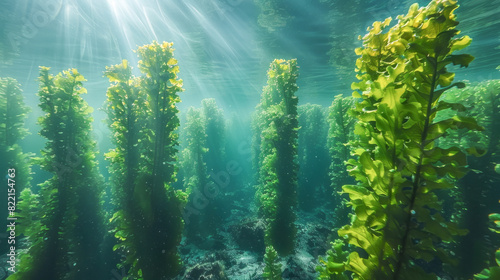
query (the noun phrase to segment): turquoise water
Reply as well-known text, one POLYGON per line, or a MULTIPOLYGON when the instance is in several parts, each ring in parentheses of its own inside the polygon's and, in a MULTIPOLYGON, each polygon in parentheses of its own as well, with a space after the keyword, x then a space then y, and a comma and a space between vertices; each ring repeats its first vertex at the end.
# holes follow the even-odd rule
MULTIPOLYGON (((253 147, 263 131, 252 129, 252 120, 268 77, 267 72, 272 59, 297 59, 299 70, 297 95, 299 108, 298 165, 298 195, 296 249, 293 255, 281 258, 284 279, 315 279, 320 274, 314 269, 337 236, 336 230, 350 221, 336 216, 343 200, 334 196, 341 186, 330 187, 332 157, 329 150, 333 138, 328 135, 328 109, 336 95, 351 96, 351 83, 356 82, 356 56, 354 49, 363 46, 359 38, 373 22, 406 13, 413 1, 329 0, 190 0, 184 1, 166 0, 101 0, 25 0, 13 1, 1 0, 0 8, 0 78, 14 77, 20 85, 25 104, 32 109, 26 116, 25 126, 30 133, 18 141, 24 152, 40 158, 47 141, 40 133, 39 118, 45 114, 39 106, 39 66, 47 66, 54 75, 66 69, 75 68, 87 79, 83 84, 88 93, 82 97, 93 108, 92 137, 96 142, 97 169, 102 176, 104 222, 118 209, 113 194, 113 176, 104 154, 115 147, 115 134, 107 124, 106 95, 110 82, 103 74, 107 67, 128 60, 134 75, 141 76, 136 48, 154 42, 172 42, 185 92, 178 93, 182 101, 178 104, 180 121, 178 155, 172 164, 178 169, 176 182, 171 182, 174 188, 186 190, 187 166, 194 165, 186 162, 184 151, 195 138, 189 130, 188 108, 200 108, 204 99, 213 98, 222 113, 219 125, 206 135, 209 156, 205 158, 206 176, 230 169, 236 174, 229 176, 230 184, 218 197, 216 212, 206 213, 218 230, 198 234, 194 237, 185 232, 179 248, 183 266, 176 279, 257 279, 261 279, 264 266, 264 224, 254 185, 259 185, 259 146, 253 147), (303 112, 317 110, 318 123, 311 121, 303 112), (219 154, 211 153, 219 139, 225 148, 219 154), (300 187, 313 184, 317 191, 312 195, 300 187), (301 106, 309 103, 319 105, 316 109, 301 106)), ((451 65, 448 70, 456 73, 455 80, 470 83, 472 88, 478 83, 500 79, 500 16, 500 0, 460 1, 456 12, 461 33, 472 38, 471 46, 459 52, 473 55, 475 59, 466 69, 451 65)), ((462 225, 468 219, 481 221, 484 231, 471 235, 477 242, 467 243, 468 249, 457 249, 455 253, 466 263, 465 255, 488 255, 469 270, 449 270, 439 259, 422 266, 443 279, 467 279, 494 261, 492 255, 499 239, 487 231, 487 214, 500 212, 497 202, 500 197, 498 189, 477 190, 489 199, 463 202, 464 193, 440 193, 446 219, 453 219, 471 209, 480 208, 481 217, 463 218, 462 225), (489 246, 490 252, 480 251, 489 246)), ((109 259, 97 274, 104 279, 121 279, 129 275, 129 267, 117 269, 117 265, 126 254, 111 250, 116 239, 108 234, 97 255, 109 259)), ((41 184, 54 175, 33 162, 31 186, 34 193, 41 194, 41 184)), ((469 176, 456 183, 458 189, 470 190, 479 179, 469 176)), ((478 175, 489 187, 498 184, 497 175, 478 175)), ((490 145, 490 167, 497 163, 498 146, 490 145)), ((493 132, 498 123, 493 118, 482 124, 493 132)), ((474 109, 474 101, 462 101, 476 117, 481 118, 474 109)), ((472 136, 472 140, 459 142, 464 150, 469 142, 481 142, 472 136)), ((476 159, 469 159, 470 168, 475 170, 476 159)), ((488 170, 478 169, 475 174, 489 174, 488 170)), ((106 232, 112 229, 107 222, 102 231, 106 232)), ((148 204, 140 190, 137 195, 148 204)), ((423 7, 428 1, 416 1, 423 7)), ((63 279, 81 279, 70 275, 63 279)), ((24 249, 31 245, 23 240, 24 249)), ((344 184, 355 184, 353 178, 344 184)), ((52 279, 36 276, 38 280, 52 279)), ((448 248, 455 246, 438 244, 448 248)), ((0 273, 7 274, 6 267, 0 273)))

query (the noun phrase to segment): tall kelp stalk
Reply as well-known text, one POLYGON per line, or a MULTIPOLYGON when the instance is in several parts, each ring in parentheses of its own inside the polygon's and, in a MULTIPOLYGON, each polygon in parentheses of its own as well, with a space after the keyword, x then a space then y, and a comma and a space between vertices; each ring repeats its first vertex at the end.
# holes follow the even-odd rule
POLYGON ((224 201, 225 195, 229 190, 230 186, 234 184, 234 179, 232 176, 237 175, 239 168, 233 164, 233 161, 228 161, 226 153, 226 120, 224 116, 224 111, 218 107, 214 98, 202 99, 201 113, 204 119, 205 126, 204 130, 207 137, 206 141, 208 152, 204 155, 204 159, 207 165, 207 171, 210 178, 210 184, 204 188, 204 196, 211 202, 207 209, 208 216, 204 224, 208 231, 214 236, 220 236, 216 234, 216 230, 222 223, 224 218, 228 216, 230 212, 225 210, 230 201, 224 201))
MULTIPOLYGON (((458 241, 457 252, 459 259, 458 274, 470 279, 472 275, 484 267, 487 261, 494 261, 493 253, 489 250, 495 243, 500 241, 497 235, 492 235, 488 227, 487 213, 493 212, 499 198, 497 188, 500 183, 500 175, 495 171, 495 167, 500 161, 500 131, 497 126, 500 121, 500 80, 489 80, 478 83, 474 83, 463 89, 454 89, 447 92, 443 97, 446 102, 460 103, 468 109, 460 113, 461 115, 475 118, 480 126, 484 126, 484 131, 470 131, 463 129, 454 131, 439 141, 439 147, 447 148, 459 143, 464 151, 479 151, 482 157, 472 157, 468 158, 469 166, 472 170, 457 182, 459 186, 449 207, 465 210, 456 216, 457 222, 470 232, 458 241)), ((445 119, 454 113, 449 109, 440 112, 436 118, 445 119)))
MULTIPOLYGON (((29 192, 31 177, 31 170, 28 161, 30 155, 23 152, 19 142, 29 133, 24 127, 24 122, 30 110, 24 103, 22 93, 20 86, 16 80, 11 78, 0 78, 0 170, 2 178, 7 178, 6 183, 13 188, 2 187, 0 190, 0 197, 4 198, 0 204, 0 215, 3 219, 7 218, 9 214, 8 207, 13 205, 13 203, 18 201, 20 195, 23 190, 29 192), (7 190, 12 188, 12 191, 7 190)), ((8 247, 10 247, 7 239, 0 241, 0 252, 6 252, 8 247)))
POLYGON ((298 159, 300 163, 300 168, 298 178, 298 201, 300 208, 306 211, 311 211, 317 206, 322 204, 331 202, 331 193, 328 181, 328 168, 329 162, 326 144, 327 134, 327 126, 324 108, 319 105, 305 104, 298 107, 298 121, 300 128, 298 135, 298 159))
POLYGON ((225 121, 222 110, 217 107, 214 99, 203 99, 201 109, 190 108, 187 113, 183 136, 186 147, 182 152, 181 163, 184 179, 184 186, 190 195, 183 215, 186 225, 188 237, 193 241, 200 243, 205 242, 208 236, 217 237, 217 228, 220 224, 224 215, 222 198, 227 186, 227 178, 219 179, 220 172, 226 172, 225 151, 225 121))
POLYGON ((223 110, 217 106, 215 99, 211 98, 202 100, 202 113, 205 120, 205 127, 204 129, 207 136, 207 146, 208 150, 205 158, 207 165, 207 171, 210 172, 216 173, 226 169, 226 157, 225 146, 226 142, 225 138, 226 132, 226 128, 224 114, 223 110))
POLYGON ((260 103, 257 107, 257 122, 261 132, 259 163, 259 182, 256 196, 260 204, 260 211, 267 225, 265 235, 266 245, 271 246, 282 256, 290 255, 294 250, 296 231, 294 223, 296 219, 297 189, 297 176, 298 172, 297 151, 298 126, 297 115, 297 108, 298 98, 294 95, 298 88, 296 82, 298 75, 297 61, 293 59, 288 61, 282 60, 274 60, 271 64, 268 73, 268 84, 264 87, 260 103))
POLYGON ((104 279, 106 274, 102 272, 101 261, 97 253, 103 238, 103 221, 100 196, 102 191, 103 180, 99 173, 96 159, 96 144, 91 137, 92 109, 81 97, 87 90, 83 87, 84 77, 75 69, 67 70, 55 76, 49 74, 49 67, 40 67, 40 107, 46 114, 38 119, 41 126, 40 134, 48 140, 40 158, 35 161, 45 170, 53 174, 52 178, 41 184, 39 194, 35 196, 28 193, 22 193, 23 203, 19 208, 22 234, 28 236, 30 247, 28 253, 22 254, 18 272, 10 276, 8 280, 24 279, 104 279))
POLYGON ((229 204, 233 202, 228 200, 226 195, 234 183, 235 177, 240 170, 238 165, 235 168, 234 161, 228 161, 226 153, 226 121, 223 110, 217 106, 214 98, 202 99, 201 106, 201 112, 204 119, 205 126, 204 130, 207 137, 206 142, 208 151, 204 156, 210 181, 210 184, 204 187, 203 191, 205 197, 209 200, 209 204, 206 209, 206 215, 204 225, 209 233, 220 241, 222 241, 221 236, 216 234, 217 230, 230 213, 227 209, 229 204))
POLYGON ((205 156, 208 151, 206 147, 207 139, 207 135, 205 131, 205 122, 201 110, 192 107, 188 109, 184 131, 184 135, 186 143, 186 147, 181 154, 181 168, 184 173, 184 187, 189 194, 188 201, 184 215, 184 221, 186 225, 187 235, 191 242, 200 243, 209 235, 205 220, 213 218, 205 212, 210 208, 211 201, 205 196, 205 191, 213 187, 209 182, 209 177, 207 173, 207 165, 205 161, 205 156))
POLYGON ((357 120, 351 112, 354 108, 356 100, 352 97, 342 97, 342 95, 337 95, 329 108, 328 122, 329 126, 327 144, 331 161, 329 169, 329 174, 331 189, 336 203, 335 212, 336 225, 340 226, 349 223, 349 215, 350 209, 346 204, 346 197, 341 196, 342 186, 348 184, 354 184, 354 179, 348 175, 346 168, 346 164, 348 160, 352 158, 349 143, 355 140, 354 127, 356 120, 357 120))
POLYGON ((342 190, 348 194, 355 215, 350 225, 345 226, 338 231, 339 236, 346 237, 348 243, 356 248, 345 263, 325 263, 327 268, 331 267, 331 274, 340 274, 344 270, 352 272, 355 279, 437 279, 438 268, 432 269, 425 264, 436 259, 446 263, 453 263, 446 245, 454 241, 454 236, 466 234, 455 223, 446 221, 441 214, 441 202, 435 193, 440 190, 453 188, 446 177, 460 178, 467 172, 465 155, 458 147, 438 148, 435 143, 447 130, 460 128, 481 129, 472 118, 456 116, 438 122, 434 121, 437 112, 446 108, 465 109, 459 104, 446 103, 440 100, 442 93, 452 87, 464 87, 463 83, 452 84, 455 75, 445 69, 448 64, 467 66, 474 58, 468 54, 452 55, 471 43, 470 37, 453 38, 460 32, 455 28, 458 24, 453 13, 458 6, 454 0, 434 0, 426 7, 419 9, 417 4, 412 5, 407 15, 398 17, 398 22, 387 31, 391 19, 374 23, 368 34, 363 37, 363 46, 355 51, 361 57, 356 61, 359 82, 352 86, 355 91, 352 96, 363 99, 356 107, 355 112, 359 121, 356 125, 355 132, 360 138, 352 144, 352 149, 357 158, 349 161, 349 172, 358 181, 358 185, 345 185, 342 190))
POLYGON ((1 171, 3 175, 7 175, 7 168, 15 168, 20 180, 16 184, 16 190, 20 193, 24 188, 29 187, 30 172, 26 161, 27 155, 22 153, 19 143, 29 132, 24 127, 24 122, 31 109, 24 104, 22 93, 20 86, 16 80, 11 78, 0 78, 0 150, 2 161, 1 160, 2 167, 1 171))
POLYGON ((155 280, 172 278, 178 274, 181 264, 177 249, 180 243, 183 227, 182 210, 186 201, 186 194, 180 190, 176 191, 171 185, 175 181, 177 142, 178 136, 176 130, 179 125, 177 103, 181 101, 177 93, 182 91, 182 81, 177 76, 179 68, 173 54, 172 43, 154 43, 137 48, 137 52, 140 58, 139 68, 144 75, 139 78, 132 77, 130 67, 127 62, 107 68, 105 74, 112 84, 108 91, 108 113, 116 147, 107 154, 107 159, 111 161, 111 171, 113 175, 116 211, 111 220, 115 226, 115 237, 119 239, 119 243, 114 249, 120 249, 125 257, 120 266, 125 266, 128 270, 127 279, 155 280))

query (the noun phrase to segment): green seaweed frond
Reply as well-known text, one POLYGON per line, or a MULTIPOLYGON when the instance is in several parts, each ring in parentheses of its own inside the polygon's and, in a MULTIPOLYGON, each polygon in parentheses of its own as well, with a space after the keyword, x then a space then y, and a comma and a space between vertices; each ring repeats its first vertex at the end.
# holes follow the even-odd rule
POLYGON ((356 62, 358 83, 352 84, 353 97, 363 99, 356 106, 354 113, 358 120, 354 131, 359 138, 352 143, 352 151, 356 158, 348 161, 349 174, 356 179, 357 185, 343 185, 343 192, 349 195, 354 214, 352 222, 338 231, 339 236, 346 238, 349 244, 356 248, 349 255, 345 270, 353 273, 353 279, 437 279, 436 274, 423 268, 419 263, 425 263, 437 258, 446 263, 454 263, 446 245, 454 241, 454 236, 466 234, 455 223, 446 221, 441 214, 441 203, 436 193, 440 190, 450 190, 453 186, 447 178, 461 178, 467 171, 466 155, 457 147, 441 148, 435 144, 447 131, 459 128, 481 130, 474 119, 456 115, 439 122, 435 121, 436 113, 446 108, 459 108, 440 100, 443 93, 453 87, 463 87, 464 83, 453 83, 455 74, 447 71, 446 66, 452 64, 467 67, 474 58, 467 54, 456 55, 452 53, 468 46, 472 40, 467 36, 456 38, 458 22, 453 12, 458 6, 455 0, 434 0, 427 6, 420 9, 416 3, 410 7, 407 15, 398 17, 398 22, 390 28, 391 19, 374 23, 363 38, 363 47, 356 49, 356 53, 360 56, 356 62))
POLYGON ((278 263, 279 259, 278 254, 275 249, 271 246, 267 246, 266 248, 266 252, 264 256, 265 267, 264 270, 263 275, 262 275, 264 279, 271 280, 281 280, 282 278, 281 264, 278 263))
POLYGON ((275 60, 271 63, 268 73, 268 83, 263 90, 260 103, 257 107, 257 117, 255 121, 259 134, 259 153, 258 157, 259 183, 256 195, 259 202, 260 212, 267 223, 266 234, 266 245, 272 245, 280 255, 288 255, 293 251, 295 244, 296 229, 294 222, 296 218, 295 210, 297 202, 297 177, 298 173, 297 150, 298 129, 297 110, 298 98, 294 95, 298 88, 296 82, 298 75, 297 60, 275 60))
POLYGON ((143 75, 139 77, 132 76, 130 64, 124 59, 121 64, 108 67, 104 73, 111 83, 107 93, 107 103, 108 123, 115 136, 114 143, 116 147, 106 154, 107 159, 111 161, 111 168, 116 211, 111 220, 114 227, 112 231, 118 240, 115 250, 120 250, 125 256, 119 266, 128 268, 128 279, 158 279, 176 276, 181 266, 180 256, 177 251, 184 226, 182 212, 187 200, 187 194, 172 187, 176 179, 177 166, 175 166, 178 141, 177 129, 179 125, 177 102, 180 102, 179 92, 183 91, 183 81, 178 78, 179 68, 173 54, 173 44, 165 42, 161 44, 155 42, 139 47, 136 51, 140 59, 138 66, 143 75))
POLYGON ((350 278, 344 273, 346 270, 347 261, 349 253, 344 247, 344 242, 338 239, 331 243, 332 248, 327 251, 327 259, 319 258, 320 264, 315 268, 319 273, 319 279, 324 280, 346 280, 350 278))
MULTIPOLYGON (((492 280, 500 279, 500 249, 498 249, 495 254, 495 256, 496 266, 493 266, 485 269, 479 273, 475 275, 474 274, 474 279, 477 280, 481 280, 485 279, 492 280)), ((489 215, 489 219, 492 225, 491 230, 492 231, 498 234, 500 234, 500 214, 496 213, 494 213, 489 215)))

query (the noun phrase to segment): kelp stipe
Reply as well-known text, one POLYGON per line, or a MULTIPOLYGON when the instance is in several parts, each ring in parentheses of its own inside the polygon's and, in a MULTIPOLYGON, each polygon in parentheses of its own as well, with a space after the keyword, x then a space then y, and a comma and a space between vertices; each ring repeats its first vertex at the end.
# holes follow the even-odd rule
POLYGON ((107 105, 106 109, 110 128, 114 133, 113 142, 116 147, 104 155, 110 162, 109 168, 111 176, 113 198, 112 202, 117 210, 110 221, 113 227, 114 236, 118 239, 118 243, 113 250, 120 248, 128 250, 128 258, 119 264, 119 268, 126 267, 130 275, 137 278, 141 277, 137 263, 134 259, 138 259, 136 247, 138 242, 133 239, 133 221, 138 220, 134 207, 134 203, 142 204, 143 200, 136 196, 136 183, 139 172, 140 149, 139 144, 141 129, 145 122, 144 110, 141 110, 139 105, 145 103, 144 94, 140 94, 139 79, 132 77, 131 68, 126 60, 122 60, 122 64, 106 67, 104 74, 112 84, 107 91, 107 105), (134 198, 139 200, 134 202, 134 198))
POLYGON ((305 211, 312 211, 316 207, 322 204, 331 202, 331 191, 328 180, 328 169, 329 161, 326 143, 327 127, 325 110, 321 105, 311 104, 298 105, 298 120, 300 128, 298 135, 298 157, 300 164, 298 186, 298 199, 299 207, 305 211))
MULTIPOLYGON (((0 166, 1 178, 9 178, 14 181, 5 180, 6 186, 1 189, 0 196, 5 198, 0 204, 0 217, 7 218, 9 214, 8 208, 14 202, 18 202, 22 192, 25 190, 29 193, 31 177, 31 169, 28 162, 31 155, 23 152, 19 142, 29 133, 24 126, 25 120, 31 109, 24 104, 22 93, 20 86, 16 80, 11 78, 0 78, 0 166), (9 189, 15 189, 15 195, 9 194, 9 189), (7 175, 12 173, 12 177, 7 175), (14 188, 9 188, 10 184, 14 188)), ((5 252, 10 247, 6 239, 0 242, 0 252, 5 252)), ((22 205, 18 204, 18 209, 16 215, 19 219, 19 209, 22 205)), ((18 236, 22 231, 17 229, 18 236)))
POLYGON ((349 176, 344 163, 351 158, 350 152, 349 143, 354 140, 354 126, 356 119, 351 112, 355 107, 355 99, 352 97, 342 97, 342 95, 337 95, 329 108, 328 121, 329 125, 328 136, 328 144, 330 156, 332 160, 330 168, 331 185, 334 187, 345 185, 347 181, 351 181, 353 179, 349 176))
POLYGON ((204 130, 207 135, 207 146, 208 150, 206 155, 207 171, 216 173, 226 168, 226 153, 225 149, 226 141, 225 137, 226 129, 224 114, 223 110, 218 107, 214 98, 208 98, 201 101, 201 108, 203 117, 205 120, 205 126, 204 130))
POLYGON ((296 229, 294 223, 296 219, 297 191, 297 175, 298 171, 297 152, 297 132, 298 128, 297 113, 298 98, 294 95, 298 88, 296 82, 298 75, 297 60, 274 60, 271 64, 268 73, 268 84, 263 90, 260 103, 257 107, 257 123, 260 131, 259 178, 259 183, 256 195, 259 202, 260 211, 267 224, 265 235, 266 245, 272 245, 279 255, 285 256, 292 253, 295 245, 296 229))
MULTIPOLYGON (((16 144, 28 134, 27 130, 24 126, 24 121, 30 111, 29 107, 24 104, 22 93, 19 83, 14 78, 0 78, 0 146, 3 154, 8 147, 12 147, 16 144)), ((8 159, 8 157, 1 157, 4 159, 8 159)))
POLYGON ((215 179, 220 172, 226 170, 229 162, 226 158, 226 121, 223 110, 219 108, 214 98, 209 98, 201 100, 201 111, 205 126, 204 130, 207 136, 206 143, 208 150, 204 157, 206 163, 208 175, 212 184, 204 187, 204 196, 210 200, 210 204, 206 209, 205 228, 215 237, 221 237, 216 234, 216 229, 220 227, 223 221, 229 214, 224 208, 231 202, 223 201, 226 197, 224 194, 233 184, 228 185, 229 182, 222 182, 215 179))
POLYGON ((356 63, 359 82, 352 85, 354 91, 353 96, 362 99, 354 111, 359 121, 356 125, 355 132, 360 138, 352 144, 352 150, 358 159, 349 161, 349 172, 358 181, 357 185, 343 185, 343 191, 348 194, 355 215, 351 224, 339 229, 339 236, 346 238, 349 244, 358 248, 350 254, 342 269, 352 272, 355 279, 436 279, 436 275, 421 265, 437 258, 446 263, 452 262, 445 244, 454 241, 454 236, 464 234, 455 223, 446 221, 440 214, 441 206, 435 191, 453 187, 445 177, 459 178, 467 172, 465 155, 457 146, 446 149, 436 147, 435 142, 449 129, 463 128, 481 129, 473 119, 457 116, 438 122, 433 121, 437 112, 446 108, 461 108, 461 106, 440 101, 441 94, 453 86, 462 87, 463 83, 452 83, 455 74, 445 70, 448 64, 467 66, 474 58, 468 54, 453 55, 452 53, 469 45, 471 41, 470 37, 453 38, 460 32, 454 28, 458 23, 453 12, 458 6, 454 0, 437 0, 422 8, 412 4, 407 15, 398 17, 399 22, 385 32, 390 24, 390 18, 382 22, 375 22, 363 39, 363 47, 355 50, 360 57, 356 63))
POLYGON ((209 235, 208 228, 204 225, 207 219, 212 219, 213 217, 207 215, 205 208, 212 206, 204 194, 205 188, 209 188, 209 177, 207 171, 207 165, 205 161, 205 156, 208 151, 207 147, 207 135, 205 131, 205 124, 201 110, 189 107, 186 117, 186 122, 184 128, 184 139, 186 143, 186 147, 181 154, 181 168, 184 174, 184 187, 189 195, 188 200, 184 214, 184 219, 187 237, 190 243, 195 243, 202 240, 209 235))
POLYGON ((177 93, 183 91, 183 81, 178 78, 179 68, 177 61, 173 56, 173 43, 164 42, 160 45, 155 41, 151 44, 139 47, 137 51, 140 59, 138 67, 144 75, 141 79, 141 87, 146 94, 146 109, 149 113, 147 117, 148 124, 144 129, 147 140, 142 142, 144 165, 140 168, 139 178, 143 178, 145 183, 141 191, 151 198, 150 205, 152 214, 148 220, 147 213, 149 206, 140 210, 144 215, 140 220, 141 226, 139 235, 148 238, 149 246, 143 244, 138 248, 143 258, 138 261, 144 280, 162 279, 175 276, 179 271, 181 263, 177 248, 180 244, 183 226, 182 213, 182 208, 185 204, 186 194, 179 190, 174 190, 171 185, 175 180, 176 168, 175 164, 176 160, 178 134, 176 130, 179 125, 177 104, 181 101, 177 93))
MULTIPOLYGON (((484 131, 454 130, 439 141, 439 146, 445 148, 459 144, 463 151, 470 151, 477 156, 467 158, 469 166, 472 170, 457 182, 459 188, 453 191, 453 199, 443 206, 455 209, 453 217, 463 227, 469 230, 468 234, 458 240, 456 252, 459 260, 457 268, 457 274, 470 279, 472 275, 484 267, 488 260, 493 260, 493 252, 489 249, 500 241, 500 236, 491 233, 488 227, 488 214, 496 210, 498 198, 497 188, 500 183, 500 176, 495 170, 496 164, 500 162, 500 131, 497 126, 500 121, 500 80, 489 80, 470 84, 466 88, 447 91, 443 97, 445 102, 460 103, 467 109, 457 114, 475 118, 480 126, 484 126, 484 131), (456 209, 461 211, 456 213, 456 209)), ((450 109, 439 112, 437 118, 444 119, 456 113, 450 109)))
POLYGON ((215 177, 218 172, 225 169, 225 121, 222 110, 218 108, 214 99, 202 99, 202 108, 196 109, 192 107, 188 110, 181 140, 186 147, 181 154, 180 161, 184 187, 189 194, 188 202, 185 208, 183 216, 186 224, 186 233, 191 242, 201 244, 210 235, 217 239, 217 229, 224 215, 221 210, 223 193, 226 186, 214 181, 210 174, 215 177))
POLYGON ((120 267, 125 266, 128 270, 128 279, 160 280, 176 276, 181 266, 181 261, 177 251, 181 238, 183 227, 182 210, 186 201, 186 193, 174 190, 171 184, 175 181, 176 167, 176 149, 178 136, 176 130, 179 125, 177 103, 181 101, 177 93, 182 91, 182 81, 177 76, 179 68, 173 54, 172 43, 153 43, 138 48, 139 68, 144 75, 139 78, 132 77, 130 68, 126 60, 119 65, 108 67, 105 73, 112 83, 108 91, 108 111, 111 128, 115 135, 116 148, 108 153, 107 157, 112 163, 111 168, 113 176, 117 210, 111 221, 115 223, 115 236, 120 242, 114 249, 121 248, 125 256, 120 267))
MULTIPOLYGON (((20 85, 14 78, 0 78, 0 159, 0 169, 2 173, 2 179, 8 175, 8 169, 15 169, 15 177, 16 201, 22 191, 26 188, 30 188, 31 174, 31 170, 29 166, 28 161, 30 154, 23 153, 22 149, 19 145, 21 140, 28 135, 28 131, 24 126, 24 122, 31 110, 24 102, 20 85)), ((3 217, 7 217, 6 211, 7 207, 6 203, 8 199, 5 199, 5 208, 3 202, 1 212, 3 217)), ((4 188, 5 194, 3 197, 7 197, 7 188, 4 188)))
POLYGON ((342 97, 342 95, 337 95, 329 108, 328 120, 329 126, 327 143, 331 160, 329 171, 330 184, 336 204, 335 215, 336 226, 341 226, 349 222, 349 216, 350 208, 346 203, 347 196, 340 195, 342 185, 354 183, 354 179, 350 177, 346 169, 346 164, 348 160, 352 158, 350 150, 349 143, 355 140, 354 127, 356 120, 355 116, 351 112, 355 106, 355 99, 352 97, 342 97))
POLYGON ((87 90, 83 87, 84 77, 75 69, 71 69, 54 76, 49 73, 49 68, 41 66, 39 81, 40 107, 46 114, 38 119, 41 126, 40 134, 48 140, 40 158, 35 160, 43 169, 53 174, 53 177, 41 184, 38 197, 25 192, 21 195, 25 204, 20 213, 24 219, 34 219, 27 222, 20 221, 24 235, 28 236, 30 243, 29 251, 21 257, 18 272, 10 276, 8 280, 23 279, 102 279, 102 262, 96 255, 96 249, 100 246, 103 236, 103 221, 100 197, 103 181, 97 170, 96 145, 91 136, 92 109, 81 97, 87 90))
MULTIPOLYGON (((28 163, 30 155, 23 152, 19 142, 28 135, 28 131, 24 126, 24 122, 31 110, 24 102, 21 89, 19 84, 14 78, 0 78, 0 159, 1 157, 0 166, 3 179, 7 174, 8 169, 15 169, 16 176, 15 181, 16 199, 25 188, 30 188, 31 174, 31 169, 28 163)), ((2 213, 7 210, 7 206, 2 207, 2 213)), ((3 218, 8 215, 2 215, 3 218)))

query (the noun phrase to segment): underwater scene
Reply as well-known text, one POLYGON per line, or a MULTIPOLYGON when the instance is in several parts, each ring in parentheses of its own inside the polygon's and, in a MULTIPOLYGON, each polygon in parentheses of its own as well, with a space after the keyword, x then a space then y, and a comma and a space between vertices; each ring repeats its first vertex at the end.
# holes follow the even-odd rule
POLYGON ((351 0, 16 0, 0 0, 0 232, 0 280, 312 280, 438 280, 500 279, 500 0, 351 0))

